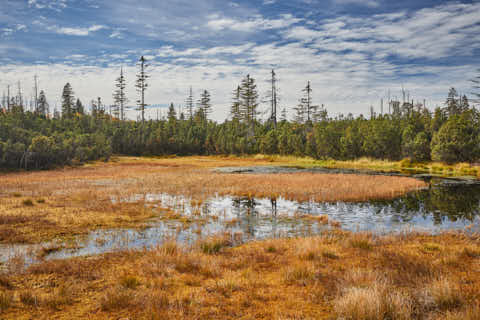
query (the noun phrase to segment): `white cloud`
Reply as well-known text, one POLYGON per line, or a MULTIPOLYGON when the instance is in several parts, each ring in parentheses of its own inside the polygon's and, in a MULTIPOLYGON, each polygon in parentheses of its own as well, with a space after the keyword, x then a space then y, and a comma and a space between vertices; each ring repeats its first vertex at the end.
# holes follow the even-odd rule
POLYGON ((380 1, 378 0, 335 0, 333 1, 337 4, 344 5, 354 4, 355 5, 360 5, 375 8, 380 6, 380 1))
POLYGON ((302 19, 296 18, 290 14, 281 15, 279 19, 267 19, 259 15, 258 15, 251 19, 247 20, 238 20, 231 18, 220 18, 216 15, 210 16, 210 19, 207 24, 208 27, 216 31, 227 30, 246 32, 250 32, 262 30, 277 29, 285 28, 302 21, 302 19))
POLYGON ((61 27, 55 26, 47 27, 47 29, 55 32, 59 34, 69 35, 74 36, 88 36, 90 33, 98 31, 102 29, 106 29, 108 27, 101 25, 93 25, 93 26, 86 28, 76 27, 78 28, 72 27, 61 27))
POLYGON ((480 21, 480 3, 469 5, 453 4, 424 9, 408 15, 404 12, 384 15, 377 15, 361 19, 344 16, 327 21, 316 30, 303 27, 292 28, 284 33, 285 39, 295 39, 301 41, 314 41, 314 47, 324 50, 339 51, 351 50, 366 53, 380 57, 385 57, 389 55, 399 56, 405 58, 417 58, 436 59, 456 55, 470 55, 476 48, 480 48, 480 43, 472 41, 478 33, 480 21))

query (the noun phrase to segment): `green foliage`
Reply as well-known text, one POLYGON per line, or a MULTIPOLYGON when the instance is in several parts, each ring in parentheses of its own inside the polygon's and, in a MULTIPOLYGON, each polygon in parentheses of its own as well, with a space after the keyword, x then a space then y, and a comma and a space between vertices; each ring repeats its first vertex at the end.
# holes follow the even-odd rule
POLYGON ((470 162, 476 160, 480 155, 478 131, 478 124, 476 124, 471 116, 472 112, 465 112, 465 113, 451 117, 440 129, 434 136, 431 143, 432 153, 433 160, 447 162, 445 163, 464 162, 470 162))
POLYGON ((219 123, 207 120, 209 101, 205 90, 203 107, 197 109, 192 119, 189 110, 186 119, 178 116, 172 103, 167 119, 140 122, 126 120, 122 121, 105 113, 100 98, 92 102, 92 114, 85 114, 80 101, 73 106, 73 93, 70 86, 66 86, 63 97, 65 107, 69 107, 71 101, 73 108, 62 117, 47 117, 42 111, 33 113, 12 111, 0 112, 0 169, 44 169, 102 159, 107 161, 112 154, 140 156, 145 155, 193 155, 226 154, 247 155, 256 153, 307 156, 318 159, 330 159, 347 160, 364 157, 389 160, 408 158, 413 162, 427 161, 431 159, 450 163, 475 161, 480 157, 479 142, 480 114, 474 109, 469 107, 466 98, 457 98, 452 90, 445 108, 438 108, 432 113, 425 109, 411 106, 399 107, 395 114, 375 116, 368 120, 361 116, 355 118, 350 115, 346 117, 328 118, 326 114, 319 120, 306 123, 291 122, 284 119, 274 128, 270 122, 263 123, 257 120, 258 93, 253 79, 247 76, 234 94, 231 116, 232 120, 219 123))

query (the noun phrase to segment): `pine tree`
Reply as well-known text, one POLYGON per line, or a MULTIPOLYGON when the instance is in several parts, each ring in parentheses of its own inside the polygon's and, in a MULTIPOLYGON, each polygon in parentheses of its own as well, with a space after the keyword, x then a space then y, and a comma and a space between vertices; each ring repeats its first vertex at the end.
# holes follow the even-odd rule
POLYGON ((201 94, 200 100, 198 102, 199 109, 201 109, 202 113, 202 114, 205 118, 205 120, 207 120, 210 113, 211 114, 212 113, 212 109, 211 102, 210 93, 206 90, 204 90, 201 94))
POLYGON ((46 98, 45 94, 43 90, 41 90, 39 94, 39 95, 37 103, 37 113, 41 115, 48 115, 49 113, 49 105, 46 98))
POLYGON ((190 86, 189 90, 189 94, 186 100, 186 107, 188 116, 190 120, 192 120, 194 115, 194 100, 192 87, 190 86))
POLYGON ((141 112, 141 120, 143 124, 145 120, 145 108, 147 105, 145 102, 145 92, 148 87, 147 78, 148 80, 149 76, 146 71, 147 66, 149 65, 146 65, 146 60, 144 56, 141 56, 140 60, 139 61, 139 72, 137 75, 136 85, 135 85, 140 96, 139 100, 137 100, 138 109, 137 110, 141 112))
POLYGON ((68 83, 64 86, 62 94, 62 117, 65 118, 70 118, 73 116, 74 104, 75 102, 74 97, 74 93, 70 84, 68 83))
POLYGON ((232 106, 231 105, 230 116, 233 122, 234 121, 240 121, 241 117, 240 105, 241 103, 240 99, 241 97, 241 90, 240 86, 237 86, 233 93, 232 106))
POLYGON ((117 88, 114 93, 113 95, 114 103, 115 108, 114 106, 113 112, 115 117, 120 119, 121 120, 125 120, 125 106, 128 101, 125 92, 126 85, 126 81, 123 72, 123 68, 121 68, 120 76, 116 79, 115 87, 117 88))

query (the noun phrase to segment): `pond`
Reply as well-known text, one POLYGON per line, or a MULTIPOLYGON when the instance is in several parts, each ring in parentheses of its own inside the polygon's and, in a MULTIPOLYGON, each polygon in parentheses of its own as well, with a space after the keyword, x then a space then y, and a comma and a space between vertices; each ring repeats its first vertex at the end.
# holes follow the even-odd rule
POLYGON ((377 233, 398 232, 413 230, 435 233, 447 230, 467 230, 471 232, 480 232, 480 185, 441 180, 433 183, 430 188, 413 192, 391 200, 372 201, 356 203, 341 202, 329 203, 299 202, 282 199, 254 199, 216 196, 200 203, 182 196, 173 196, 166 194, 155 194, 135 195, 128 199, 119 199, 111 198, 113 202, 121 201, 130 202, 141 201, 158 212, 159 217, 151 221, 147 228, 140 230, 130 229, 98 230, 66 242, 51 242, 34 245, 0 245, 0 262, 5 261, 14 256, 24 256, 27 264, 38 260, 39 252, 47 259, 72 257, 97 254, 130 248, 135 249, 160 245, 168 238, 185 243, 191 243, 200 238, 225 232, 238 242, 259 239, 283 237, 300 237, 318 234, 339 224, 342 229, 354 231, 369 231, 377 233), (175 217, 161 217, 165 207, 180 213, 175 217), (328 216, 328 223, 324 216, 328 216))

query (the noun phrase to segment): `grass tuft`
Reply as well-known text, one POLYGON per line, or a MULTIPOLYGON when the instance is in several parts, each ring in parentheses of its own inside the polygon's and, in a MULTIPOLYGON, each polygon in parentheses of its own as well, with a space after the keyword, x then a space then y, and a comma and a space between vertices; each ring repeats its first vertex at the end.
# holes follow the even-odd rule
POLYGON ((458 284, 453 282, 447 278, 443 277, 434 281, 429 285, 425 289, 425 296, 424 296, 426 307, 434 307, 442 310, 453 309, 460 307, 463 303, 464 299, 462 293, 458 284))
POLYGON ((137 277, 130 275, 126 275, 121 278, 120 281, 119 280, 121 286, 127 289, 135 289, 141 285, 141 283, 138 279, 137 277))
POLYGON ((22 201, 22 204, 25 206, 30 206, 28 207, 34 206, 34 203, 32 199, 26 199, 22 201))
POLYGON ((2 312, 10 308, 13 303, 13 296, 11 293, 4 291, 6 292, 1 292, 0 290, 0 312, 2 312))

